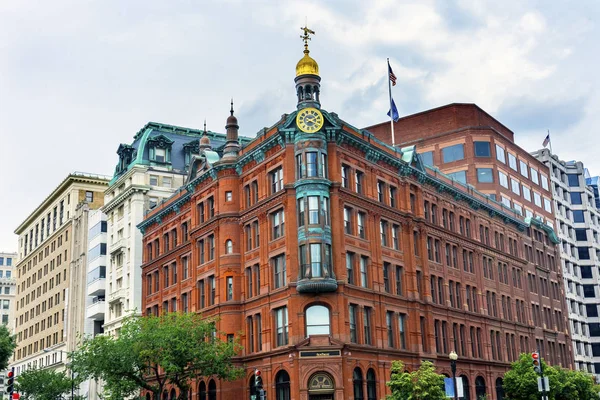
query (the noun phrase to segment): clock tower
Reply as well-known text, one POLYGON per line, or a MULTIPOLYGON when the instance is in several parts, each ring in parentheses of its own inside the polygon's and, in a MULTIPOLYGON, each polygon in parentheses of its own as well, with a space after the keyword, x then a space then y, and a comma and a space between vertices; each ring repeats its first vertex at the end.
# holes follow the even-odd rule
POLYGON ((296 87, 296 92, 298 100, 297 108, 300 109, 308 107, 320 108, 320 84, 319 67, 317 62, 309 56, 308 41, 312 39, 310 36, 316 33, 305 26, 306 27, 300 29, 305 33, 300 36, 304 43, 304 55, 300 61, 296 64, 296 75, 295 79, 296 87))

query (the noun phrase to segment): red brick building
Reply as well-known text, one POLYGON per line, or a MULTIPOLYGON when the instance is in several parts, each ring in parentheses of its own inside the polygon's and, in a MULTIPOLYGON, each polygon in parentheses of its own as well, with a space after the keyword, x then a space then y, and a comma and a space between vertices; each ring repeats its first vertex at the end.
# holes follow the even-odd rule
MULTIPOLYGON (((549 172, 546 166, 514 142, 514 133, 475 104, 451 104, 404 117, 394 123, 395 142, 403 146, 415 145, 425 164, 434 166, 444 173, 463 183, 467 183, 508 207, 512 207, 526 217, 538 217, 553 227, 552 193, 550 189, 548 177, 549 172)), ((379 139, 391 144, 391 127, 389 121, 365 128, 379 139)))
POLYGON ((424 167, 412 147, 393 149, 366 131, 359 130, 320 107, 320 81, 318 65, 306 52, 296 67, 298 107, 241 149, 237 141, 237 121, 232 114, 227 121, 227 143, 224 149, 211 149, 209 138, 203 138, 187 184, 170 199, 152 211, 139 227, 144 232, 143 307, 147 315, 176 310, 220 316, 217 328, 223 340, 239 335, 244 348, 238 362, 246 367, 246 378, 235 383, 201 378, 193 388, 193 399, 250 399, 254 368, 261 369, 268 400, 377 399, 385 397, 392 360, 402 360, 411 371, 423 360, 432 360, 440 372, 450 375, 449 351, 455 350, 459 355, 457 374, 465 379, 468 400, 486 392, 494 400, 503 374, 519 354, 539 347, 553 364, 571 365, 571 349, 559 273, 556 269, 557 250, 552 229, 533 220, 532 227, 510 209, 502 209, 490 199, 424 167))

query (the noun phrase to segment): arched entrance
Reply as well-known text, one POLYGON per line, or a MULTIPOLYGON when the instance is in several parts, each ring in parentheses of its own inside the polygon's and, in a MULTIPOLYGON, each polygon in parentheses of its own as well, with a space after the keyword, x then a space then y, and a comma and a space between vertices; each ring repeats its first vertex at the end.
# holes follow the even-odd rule
POLYGON ((485 380, 482 376, 477 376, 475 382, 476 396, 476 400, 480 400, 481 398, 485 398, 486 394, 486 387, 485 380))
POLYGON ((308 386, 309 400, 333 400, 334 396, 335 387, 335 383, 331 375, 325 372, 317 372, 311 376, 308 382, 308 386))
POLYGON ((467 376, 465 375, 461 375, 460 378, 462 378, 463 383, 463 387, 464 395, 461 399, 466 400, 471 400, 470 391, 469 381, 467 376))
POLYGON ((497 378, 496 381, 496 394, 497 400, 504 400, 504 394, 503 383, 503 379, 501 378, 497 378))

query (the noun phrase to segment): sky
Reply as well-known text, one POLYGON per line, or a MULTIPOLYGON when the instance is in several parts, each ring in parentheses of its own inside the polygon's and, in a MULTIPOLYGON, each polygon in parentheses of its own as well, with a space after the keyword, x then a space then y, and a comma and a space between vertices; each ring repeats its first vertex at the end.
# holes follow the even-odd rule
POLYGON ((322 106, 358 128, 385 121, 389 106, 386 61, 388 57, 398 79, 392 94, 402 116, 454 102, 475 103, 515 132, 516 142, 530 152, 539 149, 549 129, 554 152, 563 160, 582 160, 593 175, 600 174, 600 161, 593 146, 600 127, 600 53, 597 48, 600 37, 600 2, 593 0, 568 1, 402 0, 276 1, 240 0, 201 1, 159 0, 0 0, 0 243, 0 251, 17 251, 17 238, 13 231, 71 171, 112 175, 117 161, 116 151, 120 143, 131 143, 134 134, 150 121, 200 129, 206 118, 208 130, 223 132, 232 96, 242 135, 252 137, 265 126, 272 126, 282 114, 295 111, 295 65, 302 55, 301 27, 306 22, 316 33, 310 44, 311 55, 320 65, 322 106))

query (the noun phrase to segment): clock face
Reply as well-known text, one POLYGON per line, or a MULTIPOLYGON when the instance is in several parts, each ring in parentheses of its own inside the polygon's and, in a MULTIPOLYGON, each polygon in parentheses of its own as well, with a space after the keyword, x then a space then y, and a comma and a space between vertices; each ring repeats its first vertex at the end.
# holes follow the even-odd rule
POLYGON ((299 111, 297 115, 296 121, 298 126, 303 132, 310 133, 319 131, 323 125, 324 121, 322 114, 320 111, 314 108, 306 108, 299 111))

